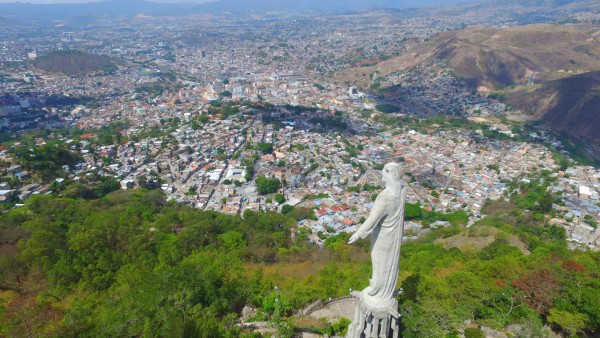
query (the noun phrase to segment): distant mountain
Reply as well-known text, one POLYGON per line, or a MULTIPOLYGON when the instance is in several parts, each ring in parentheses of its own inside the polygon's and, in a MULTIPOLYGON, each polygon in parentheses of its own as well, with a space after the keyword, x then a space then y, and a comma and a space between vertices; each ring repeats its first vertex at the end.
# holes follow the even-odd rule
POLYGON ((475 27, 458 31, 441 33, 432 40, 431 49, 435 58, 447 61, 450 67, 454 69, 458 76, 475 86, 486 86, 493 89, 522 84, 527 84, 530 79, 536 82, 564 76, 566 72, 576 72, 600 70, 600 42, 585 31, 568 26, 550 25, 530 25, 503 29, 475 27))
POLYGON ((62 50, 58 51, 55 51, 40 57, 34 61, 35 67, 48 72, 53 72, 62 73, 71 76, 75 76, 98 71, 108 71, 115 70, 116 66, 112 60, 107 56, 91 54, 76 50, 62 50))
POLYGON ((457 75, 474 86, 493 91, 501 89, 507 103, 526 114, 532 114, 546 123, 549 127, 600 148, 600 42, 589 26, 533 25, 500 29, 488 28, 471 28, 455 32, 446 32, 439 34, 433 43, 434 47, 433 57, 447 62, 457 75))
POLYGON ((158 16, 175 16, 189 14, 191 10, 197 7, 198 5, 186 3, 176 4, 157 3, 141 0, 111 0, 107 1, 75 4, 41 4, 19 3, 0 3, 0 12, 6 17, 25 20, 32 20, 46 22, 50 22, 54 20, 62 20, 85 17, 93 18, 104 17, 131 17, 141 13, 158 16))
MULTIPOLYGON (((521 0, 506 0, 501 3, 503 5, 512 5, 517 4, 521 6, 528 7, 546 7, 553 8, 565 6, 583 6, 587 8, 593 7, 596 8, 600 6, 597 0, 529 0, 525 1, 521 0)), ((484 0, 489 3, 494 3, 498 4, 498 1, 494 0, 484 0)))
POLYGON ((584 27, 545 24, 504 28, 472 27, 466 29, 439 33, 424 43, 409 41, 406 49, 411 51, 372 66, 343 70, 336 75, 343 81, 348 81, 364 87, 371 81, 370 76, 375 71, 382 77, 394 72, 409 69, 424 62, 435 59, 446 62, 456 73, 456 75, 475 87, 484 86, 494 90, 509 86, 527 84, 530 80, 537 83, 566 76, 570 74, 600 70, 600 40, 584 27))
POLYGON ((225 12, 242 13, 257 12, 261 13, 273 11, 299 13, 306 12, 335 13, 370 9, 387 8, 392 8, 396 9, 465 2, 475 1, 473 0, 424 0, 417 2, 409 0, 329 0, 325 1, 321 0, 256 0, 252 1, 242 0, 221 0, 217 2, 209 3, 200 6, 204 9, 212 13, 225 12))
POLYGON ((409 0, 266 0, 222 0, 203 4, 183 3, 159 3, 142 0, 109 0, 109 1, 75 4, 40 4, 18 3, 0 3, 0 12, 6 17, 42 21, 63 20, 72 17, 95 17, 118 16, 131 17, 141 13, 152 16, 181 16, 202 13, 209 13, 216 14, 229 13, 242 15, 252 13, 282 12, 303 14, 304 13, 340 13, 377 8, 404 8, 474 1, 476 0, 425 0, 419 1, 418 5, 409 0))
POLYGON ((600 150, 600 41, 597 27, 568 25, 528 25, 501 29, 495 28, 471 27, 463 30, 439 33, 427 43, 412 42, 407 48, 410 52, 369 67, 362 67, 344 70, 336 74, 337 81, 341 83, 349 82, 365 88, 371 84, 371 75, 376 73, 384 77, 395 72, 409 69, 432 60, 444 61, 454 71, 457 76, 475 88, 486 91, 497 91, 512 106, 525 114, 531 114, 545 122, 551 128, 594 145, 600 150))

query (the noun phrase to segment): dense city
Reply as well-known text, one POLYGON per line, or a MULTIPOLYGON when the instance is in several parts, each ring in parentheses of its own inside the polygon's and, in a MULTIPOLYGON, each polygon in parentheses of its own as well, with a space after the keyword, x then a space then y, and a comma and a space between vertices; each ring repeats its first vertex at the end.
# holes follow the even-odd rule
MULTIPOLYGON (((222 20, 171 19, 166 23, 142 17, 130 22, 91 30, 65 31, 55 28, 50 39, 26 38, 4 40, 0 56, 7 65, 1 75, 0 126, 8 132, 45 129, 45 135, 35 139, 35 147, 58 141, 82 156, 79 162, 65 166, 56 181, 47 181, 23 169, 10 149, 3 148, 0 153, 5 172, 0 199, 24 201, 32 194, 48 194, 63 180, 82 181, 91 176, 109 176, 118 180, 123 190, 152 183, 164 191, 168 198, 203 209, 243 214, 244 210, 280 210, 286 205, 310 208, 315 214, 297 224, 312 230, 312 242, 321 243, 330 234, 353 231, 372 205, 371 191, 359 187, 382 185, 374 171, 388 161, 398 161, 411 179, 409 200, 429 210, 468 213, 469 225, 480 219, 484 201, 510 197, 507 182, 523 180, 534 170, 555 170, 559 180, 551 187, 565 202, 552 221, 565 227, 575 245, 597 249, 600 242, 598 194, 600 171, 591 167, 575 166, 559 172, 551 151, 560 150, 560 142, 547 137, 545 142, 530 143, 516 140, 510 127, 497 118, 510 110, 503 103, 463 86, 443 63, 431 62, 378 79, 376 85, 395 89, 395 95, 379 95, 331 79, 336 70, 383 60, 403 51, 405 41, 421 39, 476 19, 465 16, 432 21, 399 18, 383 11, 330 18, 320 17, 289 20, 230 23, 222 20), (39 57, 54 50, 77 50, 108 56, 117 67, 81 76, 42 71, 32 66, 39 57), (484 136, 481 128, 470 130, 432 130, 424 132, 401 126, 385 124, 382 112, 390 116, 432 116, 438 114, 469 119, 502 138, 484 136), (257 178, 274 179, 277 183, 273 190, 262 191, 257 178), (116 137, 98 143, 104 127, 112 130, 116 137), (81 131, 73 135, 62 134, 62 130, 81 131), (387 24, 372 25, 373 20, 387 24)), ((431 226, 411 222, 408 226, 418 234, 431 226)), ((544 138, 533 133, 528 140, 544 138)), ((493 19, 502 24, 501 16, 493 19)))
POLYGON ((0 337, 269 337, 286 338, 349 337, 545 338, 594 337, 600 330, 600 139, 598 111, 600 74, 600 5, 591 0, 506 2, 442 0, 262 1, 225 0, 176 2, 135 0, 20 3, 0 0, 0 337))

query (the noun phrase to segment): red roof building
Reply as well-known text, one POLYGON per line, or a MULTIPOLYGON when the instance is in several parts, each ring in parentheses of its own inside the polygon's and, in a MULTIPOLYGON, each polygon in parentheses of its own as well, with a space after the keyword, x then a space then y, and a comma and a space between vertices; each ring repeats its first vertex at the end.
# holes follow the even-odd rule
POLYGON ((327 214, 328 212, 328 210, 324 208, 320 208, 322 209, 318 209, 316 212, 318 216, 322 216, 327 214))
POLYGON ((346 226, 350 226, 355 224, 356 223, 352 220, 348 218, 345 218, 343 221, 346 226))

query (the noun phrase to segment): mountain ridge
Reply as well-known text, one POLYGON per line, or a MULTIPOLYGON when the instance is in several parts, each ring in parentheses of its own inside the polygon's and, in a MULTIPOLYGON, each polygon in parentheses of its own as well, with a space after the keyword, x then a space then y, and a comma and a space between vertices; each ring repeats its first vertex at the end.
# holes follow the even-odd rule
POLYGON ((552 128, 571 137, 589 142, 600 149, 600 95, 597 90, 600 86, 600 25, 575 26, 540 24, 505 28, 471 27, 461 30, 438 33, 427 42, 414 41, 407 43, 406 51, 401 55, 382 62, 374 66, 349 69, 338 72, 336 76, 338 82, 349 82, 364 88, 369 87, 373 74, 384 77, 400 71, 406 71, 426 62, 433 60, 444 63, 461 79, 473 88, 488 93, 495 92, 513 107, 525 114, 534 116, 552 128))
POLYGON ((458 75, 474 86, 489 86, 493 88, 500 88, 527 83, 529 76, 535 74, 535 78, 539 81, 555 78, 571 72, 589 71, 600 69, 600 43, 586 32, 572 27, 543 24, 503 28, 472 27, 458 31, 440 33, 434 40, 434 57, 448 62, 449 66, 455 70, 458 75))
POLYGON ((546 82, 534 90, 515 92, 507 95, 506 101, 524 111, 532 113, 555 129, 568 135, 598 143, 600 139, 600 71, 593 71, 546 82))
POLYGON ((0 12, 5 16, 20 19, 31 19, 39 21, 49 21, 68 18, 74 16, 90 16, 94 17, 112 15, 131 17, 141 13, 154 16, 184 16, 192 14, 235 14, 239 15, 274 12, 334 14, 363 10, 387 8, 400 9, 412 7, 420 7, 432 5, 452 4, 477 1, 475 0, 427 0, 419 6, 408 0, 395 1, 391 0, 353 0, 343 1, 337 0, 329 1, 309 0, 303 1, 300 6, 299 1, 287 0, 278 1, 272 0, 260 0, 251 2, 244 0, 223 0, 201 4, 184 2, 178 3, 162 3, 143 0, 131 0, 123 1, 107 0, 105 1, 76 4, 42 4, 20 3, 0 3, 0 12))
POLYGON ((58 51, 54 51, 40 57, 34 61, 35 67, 48 72, 61 73, 71 76, 75 76, 100 71, 113 71, 118 68, 111 58, 106 56, 87 53, 77 50, 60 50, 58 51))

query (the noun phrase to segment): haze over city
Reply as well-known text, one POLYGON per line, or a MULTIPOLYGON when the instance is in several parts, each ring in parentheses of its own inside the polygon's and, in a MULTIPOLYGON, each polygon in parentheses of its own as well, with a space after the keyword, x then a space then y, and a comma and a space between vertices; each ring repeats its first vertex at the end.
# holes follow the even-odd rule
POLYGON ((331 337, 356 336, 368 329, 408 337, 592 337, 600 332, 600 79, 600 3, 590 0, 491 1, 301 0, 142 1, 0 1, 0 336, 331 337), (393 199, 395 235, 393 260, 371 251, 381 229, 370 231, 384 223, 382 200, 401 195, 406 204, 393 199), (378 271, 378 280, 387 279, 385 308, 380 308, 358 291, 371 287, 369 280, 382 257, 387 269, 378 271))

